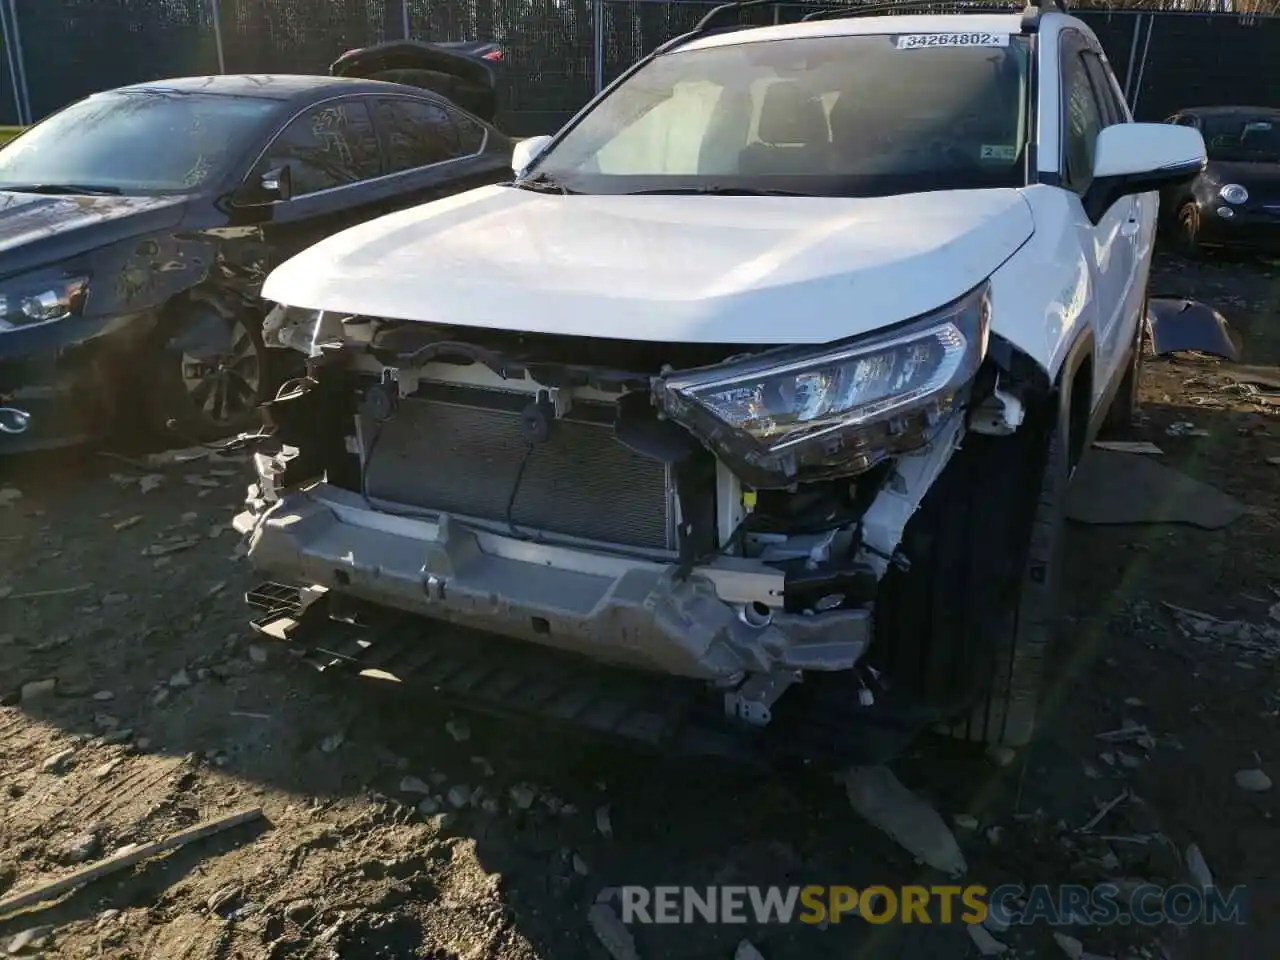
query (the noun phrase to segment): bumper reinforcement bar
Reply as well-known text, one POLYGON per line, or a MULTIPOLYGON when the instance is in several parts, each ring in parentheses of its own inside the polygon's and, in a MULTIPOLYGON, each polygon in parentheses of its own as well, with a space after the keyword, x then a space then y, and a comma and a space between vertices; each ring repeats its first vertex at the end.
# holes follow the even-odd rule
POLYGON ((859 705, 856 678, 849 673, 847 690, 837 686, 844 674, 823 675, 820 688, 798 682, 773 704, 768 727, 726 716, 725 692, 705 682, 600 665, 580 656, 380 608, 353 605, 324 591, 265 581, 246 593, 245 600, 257 613, 250 625, 259 635, 286 646, 292 655, 320 671, 370 679, 412 696, 427 696, 464 711, 548 723, 594 737, 623 741, 670 755, 713 757, 766 765, 786 761, 849 764, 881 763, 898 754, 919 730, 938 719, 880 697, 872 708, 859 705))

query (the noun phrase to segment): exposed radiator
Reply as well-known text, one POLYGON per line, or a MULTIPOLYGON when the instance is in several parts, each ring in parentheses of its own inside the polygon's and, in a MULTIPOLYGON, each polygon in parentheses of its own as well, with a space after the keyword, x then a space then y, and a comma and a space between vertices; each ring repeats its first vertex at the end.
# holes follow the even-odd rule
MULTIPOLYGON (((662 551, 675 549, 672 497, 668 496, 668 477, 665 465, 634 453, 614 438, 610 405, 595 405, 594 411, 575 407, 570 416, 554 422, 547 440, 533 448, 523 473, 511 514, 514 524, 526 532, 535 531, 662 551), (572 416, 594 412, 593 423, 572 416)), ((503 521, 526 447, 518 411, 456 402, 450 400, 402 400, 394 418, 379 426, 367 420, 361 426, 366 438, 376 438, 365 474, 366 492, 371 498, 483 519, 503 521)))

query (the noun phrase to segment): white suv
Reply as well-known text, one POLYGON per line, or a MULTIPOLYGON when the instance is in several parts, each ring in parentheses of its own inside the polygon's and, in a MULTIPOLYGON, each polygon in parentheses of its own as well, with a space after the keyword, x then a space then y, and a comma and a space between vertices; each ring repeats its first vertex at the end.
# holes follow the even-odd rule
POLYGON ((257 455, 260 478, 237 521, 256 567, 277 579, 519 640, 630 668, 687 679, 738 724, 761 727, 833 707, 896 711, 982 741, 1025 743, 1050 663, 1065 486, 1081 453, 1105 422, 1126 423, 1134 407, 1159 188, 1197 176, 1206 156, 1196 129, 1134 122, 1095 35, 1059 8, 999 14, 861 16, 827 11, 796 24, 747 28, 734 23, 746 4, 729 4, 628 71, 555 135, 521 143, 513 180, 394 214, 332 236, 280 267, 266 281, 268 342, 308 353, 310 376, 268 409, 279 451, 257 455))

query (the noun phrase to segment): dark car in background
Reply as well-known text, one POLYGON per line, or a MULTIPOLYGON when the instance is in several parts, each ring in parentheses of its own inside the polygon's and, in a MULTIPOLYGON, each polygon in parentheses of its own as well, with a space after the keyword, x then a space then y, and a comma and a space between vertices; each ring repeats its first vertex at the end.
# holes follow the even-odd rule
POLYGON ((274 396, 282 372, 270 370, 262 339, 261 282, 273 267, 332 233, 387 213, 510 177, 512 142, 483 117, 426 88, 348 77, 275 75, 190 78, 152 82, 96 94, 56 113, 0 149, 0 404, 31 414, 19 434, 21 415, 3 416, 0 452, 58 446, 107 435, 116 425, 136 423, 195 443, 253 428, 259 402, 274 396))
POLYGON ((1230 248, 1266 253, 1280 253, 1280 108, 1216 106, 1182 110, 1166 122, 1199 128, 1206 145, 1208 161, 1202 174, 1189 184, 1160 197, 1164 230, 1182 252, 1193 256, 1210 247, 1230 248))

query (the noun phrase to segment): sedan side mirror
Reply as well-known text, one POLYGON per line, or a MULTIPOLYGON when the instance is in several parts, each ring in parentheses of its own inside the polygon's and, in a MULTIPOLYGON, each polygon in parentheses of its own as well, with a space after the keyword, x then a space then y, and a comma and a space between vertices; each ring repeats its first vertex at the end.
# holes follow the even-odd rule
POLYGON ((1206 149, 1201 132, 1193 127, 1156 123, 1121 123, 1104 128, 1097 137, 1094 156, 1093 181, 1084 198, 1085 208, 1092 222, 1097 223, 1114 202, 1124 196, 1157 191, 1192 181, 1202 172, 1207 162, 1206 149))
POLYGON ((514 146, 511 163, 512 172, 517 176, 521 176, 552 140, 552 136, 542 135, 518 141, 514 146))
POLYGON ((291 171, 288 163, 280 166, 272 169, 262 175, 260 183, 263 193, 275 200, 287 201, 293 197, 291 171))

